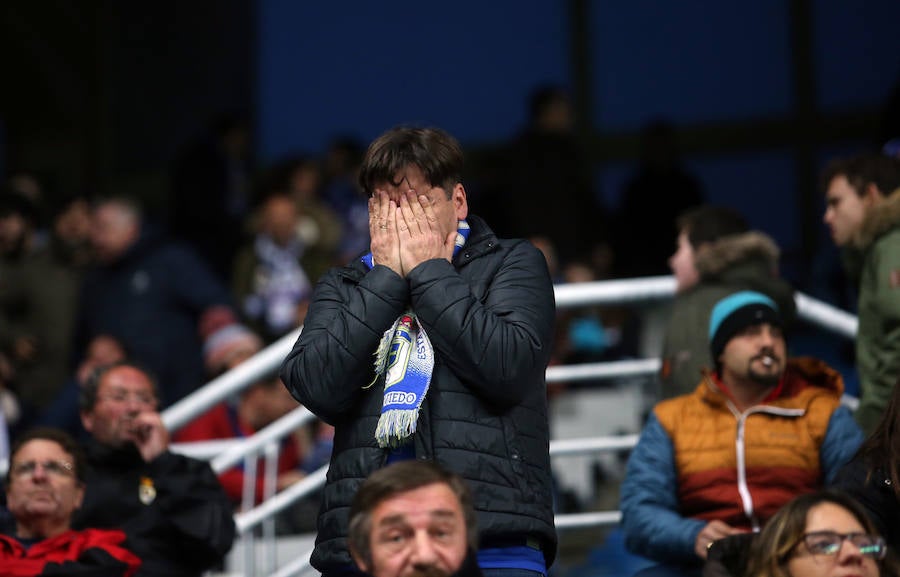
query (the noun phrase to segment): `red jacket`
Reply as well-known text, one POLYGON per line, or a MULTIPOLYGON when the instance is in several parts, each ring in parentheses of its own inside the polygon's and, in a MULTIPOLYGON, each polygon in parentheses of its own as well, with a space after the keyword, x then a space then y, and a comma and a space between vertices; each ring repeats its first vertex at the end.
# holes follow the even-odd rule
POLYGON ((75 577, 131 577, 141 565, 141 560, 130 551, 124 548, 125 534, 119 530, 86 529, 81 531, 70 530, 58 536, 38 542, 27 549, 15 538, 0 534, 0 574, 4 577, 68 576, 75 577))
MULTIPOLYGON (((249 437, 256 432, 247 424, 239 419, 236 410, 230 405, 222 403, 202 415, 175 433, 174 440, 178 443, 249 437)), ((279 474, 298 468, 300 464, 300 450, 297 442, 293 435, 288 435, 281 443, 277 470, 279 474)), ((239 465, 217 476, 227 495, 236 504, 241 504, 244 480, 243 467, 239 465)), ((261 502, 264 490, 264 459, 257 465, 256 494, 256 503, 261 502)))

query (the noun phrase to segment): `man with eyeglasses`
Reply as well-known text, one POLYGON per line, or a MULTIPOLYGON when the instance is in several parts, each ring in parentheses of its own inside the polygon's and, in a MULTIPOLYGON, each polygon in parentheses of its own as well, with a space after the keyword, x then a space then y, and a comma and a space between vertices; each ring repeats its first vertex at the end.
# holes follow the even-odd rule
POLYGON ((232 546, 235 534, 233 507, 208 463, 169 451, 169 435, 157 410, 158 400, 156 384, 144 369, 132 364, 124 362, 98 368, 82 387, 80 399, 82 423, 92 438, 86 450, 90 467, 83 506, 75 518, 75 527, 116 527, 124 530, 135 551, 144 560, 138 576, 197 577, 220 564, 232 546))
POLYGON ((33 430, 23 434, 14 445, 6 478, 6 498, 15 525, 7 535, 0 535, 0 573, 6 577, 24 577, 50 575, 67 575, 115 577, 133 575, 141 563, 140 558, 127 548, 126 537, 122 530, 93 528, 76 531, 71 528, 71 519, 74 511, 81 505, 85 490, 85 465, 82 451, 70 436, 59 430, 46 428, 33 430))

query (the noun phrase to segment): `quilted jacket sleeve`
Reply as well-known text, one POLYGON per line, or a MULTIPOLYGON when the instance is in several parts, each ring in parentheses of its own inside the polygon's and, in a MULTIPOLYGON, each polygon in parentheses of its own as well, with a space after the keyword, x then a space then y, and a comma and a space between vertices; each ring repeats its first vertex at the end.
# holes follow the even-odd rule
POLYGON ((301 334, 282 365, 281 378, 293 395, 312 412, 330 424, 335 424, 353 405, 361 391, 361 387, 374 378, 373 355, 383 334, 401 314, 408 299, 408 287, 405 280, 387 267, 377 265, 358 279, 351 278, 352 268, 329 271, 317 285, 301 334))
POLYGON ((466 386, 482 399, 498 407, 509 407, 521 403, 526 396, 534 393, 534 383, 543 381, 550 353, 555 311, 553 285, 543 256, 531 243, 519 242, 509 247, 494 261, 498 266, 485 271, 485 278, 466 279, 447 261, 440 259, 427 260, 409 273, 412 306, 422 324, 426 329, 437 355, 466 386), (476 296, 472 286, 485 283, 484 295, 476 296))

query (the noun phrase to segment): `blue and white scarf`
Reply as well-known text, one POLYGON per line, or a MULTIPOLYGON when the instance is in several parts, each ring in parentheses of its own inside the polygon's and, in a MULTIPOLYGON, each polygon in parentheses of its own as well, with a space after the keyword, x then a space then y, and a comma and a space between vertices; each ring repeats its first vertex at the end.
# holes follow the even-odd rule
MULTIPOLYGON (((419 410, 429 389, 434 363, 433 347, 424 329, 418 323, 414 312, 410 309, 403 313, 384 334, 374 355, 375 378, 368 386, 373 385, 380 375, 385 375, 383 406, 375 434, 378 445, 383 448, 396 447, 402 444, 415 433, 419 410)), ((458 224, 454 253, 454 257, 467 240, 470 230, 468 223, 462 219, 458 224)), ((371 252, 360 259, 370 269, 374 266, 371 252)))

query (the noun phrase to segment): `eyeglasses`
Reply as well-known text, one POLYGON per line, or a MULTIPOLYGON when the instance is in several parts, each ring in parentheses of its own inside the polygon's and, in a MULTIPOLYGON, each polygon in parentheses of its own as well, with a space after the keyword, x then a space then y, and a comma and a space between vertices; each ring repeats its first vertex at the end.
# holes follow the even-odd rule
POLYGON ((839 552, 844 540, 848 540, 859 550, 862 555, 879 560, 885 558, 887 547, 882 538, 863 533, 851 533, 843 534, 831 531, 818 531, 804 534, 802 539, 808 551, 814 555, 835 555, 839 552))
POLYGON ((20 478, 34 474, 39 465, 46 474, 58 477, 70 477, 74 476, 74 467, 72 463, 60 460, 49 460, 41 462, 31 460, 13 464, 10 470, 12 476, 20 478))
POLYGON ((127 403, 129 399, 133 400, 135 404, 146 406, 155 406, 157 400, 152 394, 144 393, 133 393, 126 390, 115 390, 98 396, 99 399, 118 404, 123 404, 127 403))

